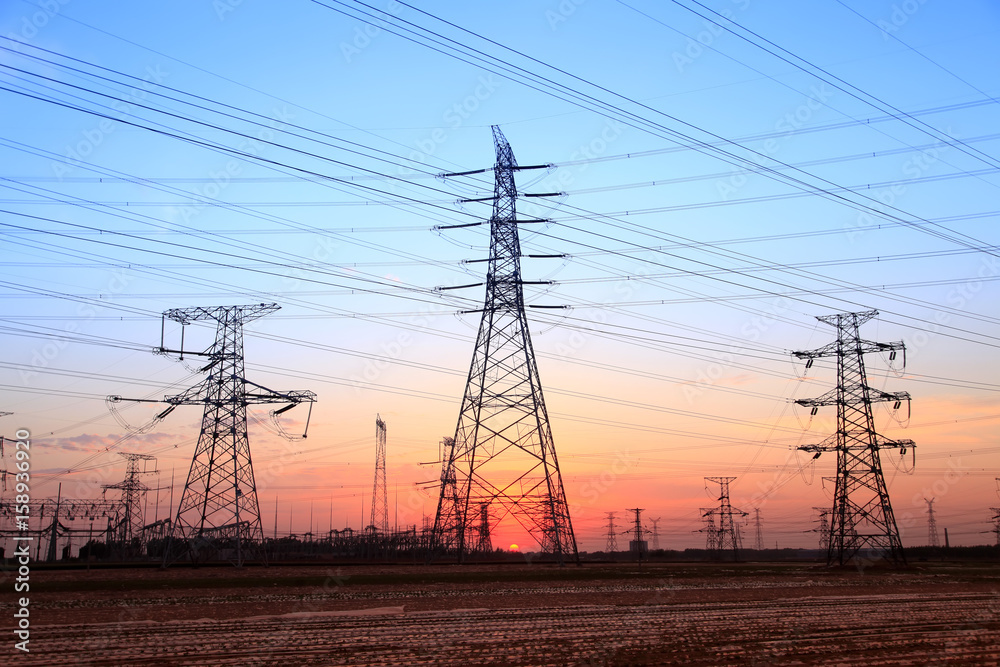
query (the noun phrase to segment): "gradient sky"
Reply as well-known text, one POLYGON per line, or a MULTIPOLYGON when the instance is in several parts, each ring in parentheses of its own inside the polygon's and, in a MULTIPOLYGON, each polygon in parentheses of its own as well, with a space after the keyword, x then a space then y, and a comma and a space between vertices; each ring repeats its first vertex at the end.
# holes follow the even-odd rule
MULTIPOLYGON (((566 310, 531 309, 529 323, 580 549, 603 549, 609 511, 625 531, 628 507, 659 520, 661 547, 700 547, 699 509, 717 503, 707 476, 733 476, 732 504, 750 513, 759 508, 767 545, 815 546, 816 507, 831 505, 834 456, 797 453, 794 447, 824 440, 834 428, 834 408, 811 415, 791 401, 826 393, 837 380, 829 362, 806 370, 789 352, 821 347, 836 335, 815 316, 874 308, 881 314, 861 330, 868 340, 907 342, 906 365, 876 354, 865 359, 872 386, 912 394, 912 414, 875 406, 880 433, 917 442, 916 457, 883 451, 884 469, 905 546, 927 543, 926 496, 955 544, 985 544, 997 496, 1000 343, 997 246, 999 9, 991 2, 758 2, 750 0, 596 2, 583 0, 371 5, 397 27, 362 17, 355 2, 148 2, 127 6, 64 0, 43 3, 18 0, 0 5, 0 241, 3 253, 0 385, 3 435, 26 427, 35 437, 33 496, 92 498, 125 475, 120 451, 154 454, 159 473, 148 477, 147 519, 164 518, 188 471, 201 416, 196 407, 180 408, 143 435, 132 435, 105 407, 105 395, 162 399, 198 382, 196 362, 156 355, 164 309, 277 301, 282 310, 246 327, 248 379, 275 389, 310 389, 318 395, 307 440, 284 440, 261 405, 252 409, 252 446, 265 534, 361 526, 371 499, 376 413, 387 421, 390 522, 415 525, 434 513, 439 440, 454 431, 475 336, 482 288, 437 292, 434 287, 481 282, 488 250, 488 228, 435 229, 488 218, 489 204, 456 202, 492 194, 492 173, 441 180, 436 174, 491 167, 494 156, 490 124, 501 126, 520 164, 552 166, 517 174, 522 193, 562 193, 518 202, 522 214, 551 220, 520 230, 524 254, 567 254, 566 259, 524 259, 523 278, 556 282, 526 289, 528 304, 572 306, 566 310), (438 44, 410 42, 400 27, 433 30, 438 44), (731 18, 730 33, 695 13, 731 18), (446 39, 476 50, 455 59, 446 39)), ((147 424, 163 405, 128 404, 119 416, 130 428, 147 424)), ((186 346, 207 347, 215 332, 190 326, 186 346)), ((288 433, 302 433, 305 409, 281 416, 288 433)), ((495 544, 526 541, 515 529, 501 526, 495 544)), ((166 340, 179 343, 179 327, 167 325, 166 340)))

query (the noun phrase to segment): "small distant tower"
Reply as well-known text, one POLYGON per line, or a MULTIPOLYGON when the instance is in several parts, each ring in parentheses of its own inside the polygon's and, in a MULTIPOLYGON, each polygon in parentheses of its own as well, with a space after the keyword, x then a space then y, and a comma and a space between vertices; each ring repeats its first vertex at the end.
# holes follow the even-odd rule
POLYGON ((718 528, 715 521, 715 516, 718 508, 700 508, 701 516, 705 522, 705 526, 697 532, 701 532, 706 533, 706 548, 711 554, 714 557, 717 552, 718 534, 718 528))
POLYGON ((480 504, 478 531, 477 539, 474 548, 475 551, 483 554, 491 553, 493 550, 491 538, 491 528, 489 518, 489 503, 484 502, 480 504))
POLYGON ((120 549, 131 551, 133 538, 139 537, 143 527, 142 499, 149 488, 138 479, 140 475, 157 473, 157 470, 139 469, 139 461, 156 461, 155 457, 145 454, 120 452, 119 454, 126 459, 126 472, 124 480, 115 484, 102 485, 103 490, 121 490, 121 497, 117 515, 109 527, 109 539, 120 549))
POLYGON ((830 511, 829 508, 819 507, 813 507, 813 510, 818 512, 820 525, 818 529, 814 529, 814 532, 819 532, 819 548, 825 552, 829 546, 830 534, 829 515, 830 511))
POLYGON ((615 523, 616 512, 607 512, 606 516, 608 520, 608 528, 605 552, 610 554, 617 552, 618 548, 617 543, 617 531, 615 523))
POLYGON ((723 551, 731 549, 735 560, 739 561, 739 551, 741 544, 741 538, 738 524, 734 519, 734 515, 742 518, 748 516, 748 514, 731 506, 729 491, 729 484, 737 477, 706 477, 705 480, 720 484, 719 507, 712 510, 713 513, 718 515, 719 519, 715 542, 715 550, 720 557, 723 551))
POLYGON ((658 528, 658 524, 662 517, 658 517, 649 519, 649 520, 652 525, 652 529, 651 548, 654 550, 659 550, 660 548, 658 528))
POLYGON ((928 515, 928 545, 931 547, 940 547, 940 541, 933 506, 936 499, 932 498, 930 499, 924 499, 928 507, 927 513, 928 515))
POLYGON ((385 422, 377 414, 376 419, 376 451, 375 474, 371 506, 371 527, 376 533, 388 534, 389 530, 387 493, 386 472, 386 454, 387 430, 385 422))
POLYGON ((642 556, 647 550, 647 542, 643 538, 645 534, 650 532, 643 529, 641 522, 641 512, 645 510, 641 508, 632 508, 627 510, 634 513, 634 524, 633 528, 630 532, 633 539, 630 540, 630 552, 635 553, 641 563, 642 556))
POLYGON ((760 508, 754 508, 755 539, 754 544, 754 549, 759 551, 764 549, 764 545, 761 520, 760 517, 760 508))
POLYGON ((996 539, 995 543, 997 547, 1000 547, 1000 507, 992 507, 991 510, 995 515, 991 518, 994 522, 994 527, 992 531, 995 533, 996 539))

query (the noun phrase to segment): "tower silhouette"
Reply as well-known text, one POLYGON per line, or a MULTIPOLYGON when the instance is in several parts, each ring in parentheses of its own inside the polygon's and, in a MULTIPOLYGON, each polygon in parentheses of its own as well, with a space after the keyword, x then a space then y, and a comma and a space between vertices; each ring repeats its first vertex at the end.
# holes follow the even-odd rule
MULTIPOLYGON (((741 518, 748 516, 747 513, 732 507, 729 492, 729 484, 737 477, 706 477, 705 480, 720 484, 719 506, 707 511, 712 515, 717 515, 719 519, 717 528, 713 519, 709 525, 714 531, 714 547, 708 547, 714 551, 715 556, 720 557, 726 550, 732 550, 734 560, 739 561, 739 551, 741 544, 741 537, 738 524, 734 518, 734 514, 741 518)), ((712 537, 711 531, 709 537, 712 537)))
POLYGON ((242 325, 280 309, 276 303, 237 306, 199 307, 166 311, 163 316, 183 325, 180 350, 167 350, 162 343, 159 352, 203 356, 209 361, 200 371, 208 373, 206 379, 183 393, 164 399, 171 405, 160 416, 181 405, 204 405, 204 410, 199 437, 164 555, 164 567, 186 554, 193 562, 224 556, 241 566, 247 557, 265 562, 261 521, 247 429, 247 404, 289 403, 271 414, 277 415, 302 402, 315 402, 315 394, 309 391, 277 392, 245 379, 242 325), (183 349, 183 327, 194 321, 214 321, 217 326, 215 342, 204 352, 191 352, 183 349))
POLYGON ((930 499, 924 499, 928 507, 927 513, 928 517, 928 546, 933 547, 940 547, 940 542, 933 505, 936 500, 937 499, 934 498, 930 499))
POLYGON ((819 527, 811 532, 819 532, 819 548, 823 551, 827 551, 830 543, 830 526, 829 519, 830 509, 826 507, 813 507, 812 509, 818 512, 819 516, 819 527))
POLYGON ((376 450, 375 473, 371 506, 370 527, 373 532, 385 534, 389 532, 386 472, 386 456, 387 430, 385 422, 377 414, 376 421, 376 450))
POLYGON ((871 388, 867 382, 863 355, 874 352, 889 352, 892 360, 898 351, 905 351, 904 342, 880 343, 860 339, 859 327, 878 314, 875 310, 816 317, 820 321, 837 328, 837 341, 815 350, 792 352, 793 356, 807 360, 808 368, 816 358, 836 357, 838 383, 835 389, 817 398, 795 400, 797 404, 813 408, 837 405, 837 432, 821 444, 801 446, 797 449, 818 454, 833 450, 837 455, 837 471, 833 506, 830 516, 830 536, 827 559, 828 565, 845 564, 856 558, 874 560, 883 556, 895 565, 905 565, 905 558, 884 478, 879 453, 880 449, 914 447, 913 440, 891 440, 876 433, 872 411, 873 402, 894 402, 896 407, 911 398, 907 392, 887 392, 871 388))
POLYGON ((760 508, 754 508, 754 518, 755 532, 754 549, 759 551, 764 549, 764 544, 761 519, 760 516, 760 508))
POLYGON ((662 518, 662 517, 648 519, 652 525, 651 549, 655 551, 660 549, 659 535, 658 528, 658 524, 662 518))
POLYGON ((617 532, 615 524, 615 512, 607 512, 606 517, 608 520, 608 529, 606 543, 605 553, 612 554, 618 550, 617 541, 617 532))
POLYGON ((126 470, 125 479, 115 484, 102 485, 103 490, 119 490, 121 494, 117 512, 108 529, 108 539, 116 549, 124 555, 137 555, 141 545, 132 543, 134 538, 139 538, 144 524, 143 515, 142 500, 148 488, 140 479, 140 475, 157 473, 156 470, 139 469, 139 461, 156 461, 155 457, 145 454, 120 452, 119 455, 126 459, 126 470))
POLYGON ((538 542, 542 551, 553 554, 559 563, 579 558, 525 313, 520 263, 519 223, 528 222, 517 218, 515 171, 534 167, 518 167, 510 146, 498 127, 492 127, 496 152, 495 179, 485 300, 475 348, 453 442, 443 464, 441 490, 432 536, 432 553, 453 552, 461 563, 473 539, 471 511, 485 503, 492 509, 492 527, 512 518, 538 542))

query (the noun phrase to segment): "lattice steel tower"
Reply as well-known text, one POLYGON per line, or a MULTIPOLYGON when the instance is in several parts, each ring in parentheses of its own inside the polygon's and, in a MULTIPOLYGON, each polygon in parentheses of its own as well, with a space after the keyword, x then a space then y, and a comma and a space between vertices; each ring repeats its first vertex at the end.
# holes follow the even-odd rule
POLYGON ((617 541, 617 531, 615 523, 615 512, 607 512, 606 517, 608 520, 608 528, 605 552, 610 554, 615 552, 618 550, 617 541))
POLYGON ((164 555, 164 567, 185 554, 194 562, 227 554, 240 567, 246 558, 267 562, 262 548, 263 536, 247 427, 247 405, 289 403, 271 414, 277 415, 302 402, 315 402, 315 394, 309 391, 277 392, 245 379, 244 367, 243 325, 280 309, 276 303, 250 305, 166 310, 164 317, 185 326, 194 321, 213 321, 217 323, 216 341, 204 352, 191 352, 183 349, 183 329, 180 350, 169 350, 160 345, 159 353, 175 352, 206 357, 209 362, 200 370, 209 374, 203 381, 181 394, 164 399, 173 407, 184 405, 204 405, 204 412, 198 441, 164 555))
POLYGON ((837 341, 815 350, 793 352, 793 356, 807 360, 807 368, 815 358, 836 357, 838 382, 835 389, 818 398, 795 400, 797 404, 816 409, 821 406, 837 405, 837 432, 821 444, 801 446, 800 450, 817 453, 832 451, 837 452, 837 472, 833 507, 830 516, 830 535, 827 563, 843 565, 860 556, 870 560, 883 556, 893 564, 905 565, 905 558, 882 470, 879 453, 880 449, 914 447, 912 440, 891 440, 876 433, 871 405, 876 402, 895 402, 897 409, 901 402, 911 398, 907 392, 887 392, 871 388, 867 381, 863 355, 875 352, 889 352, 892 360, 898 351, 905 351, 904 342, 881 343, 862 340, 859 335, 859 327, 878 314, 875 310, 816 317, 820 321, 835 327, 838 333, 837 341))
POLYGON ((120 452, 119 455, 126 459, 126 472, 124 480, 115 484, 101 485, 104 491, 111 489, 121 491, 118 512, 108 529, 108 539, 120 549, 131 552, 136 545, 132 545, 132 539, 140 537, 144 523, 143 516, 142 499, 149 488, 139 480, 140 475, 157 473, 157 470, 140 469, 139 461, 156 461, 155 457, 145 454, 120 452))
POLYGON ((719 506, 708 511, 712 514, 718 516, 719 520, 718 525, 715 529, 715 539, 714 550, 717 556, 728 550, 732 550, 734 560, 739 560, 739 551, 741 544, 741 537, 738 524, 733 515, 743 518, 749 515, 745 512, 732 507, 729 492, 729 484, 737 477, 705 477, 706 481, 720 484, 719 506))
POLYGON ((933 505, 936 499, 932 498, 933 499, 924 499, 928 507, 927 513, 928 517, 928 545, 931 547, 940 547, 940 542, 933 505))
POLYGON ((389 530, 386 473, 386 453, 387 431, 385 422, 377 414, 376 421, 376 450, 375 473, 371 507, 371 523, 370 527, 374 532, 388 534, 389 530))
POLYGON ((759 551, 764 549, 764 544, 762 526, 760 515, 760 508, 754 508, 754 520, 755 532, 754 549, 759 551))
POLYGON ((827 507, 813 507, 812 509, 818 512, 819 516, 819 527, 811 532, 819 532, 819 548, 824 551, 829 550, 830 540, 830 526, 829 519, 830 509, 827 507))
POLYGON ((474 509, 487 502, 493 513, 493 527, 511 517, 539 543, 542 551, 552 553, 561 564, 567 559, 579 562, 578 554, 525 313, 520 264, 518 222, 515 205, 517 194, 514 173, 519 169, 510 146, 497 126, 492 127, 496 150, 495 181, 485 302, 453 444, 443 466, 441 492, 432 535, 433 553, 452 552, 461 561, 470 546, 474 509))

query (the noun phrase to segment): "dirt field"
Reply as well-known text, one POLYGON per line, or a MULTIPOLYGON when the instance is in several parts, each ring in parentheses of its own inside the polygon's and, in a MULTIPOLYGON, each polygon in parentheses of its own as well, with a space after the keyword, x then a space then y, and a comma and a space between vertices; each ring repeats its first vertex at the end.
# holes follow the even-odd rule
MULTIPOLYGON (((0 664, 47 665, 742 665, 878 665, 997 664, 1000 659, 1000 565, 918 564, 907 570, 832 571, 820 566, 799 564, 627 564, 559 568, 548 565, 379 566, 211 567, 196 569, 37 570, 32 572, 30 654, 15 651, 9 630, 7 644, 0 649, 0 664)), ((6 610, 13 609, 16 598, 9 576, 0 595, 6 610)))

